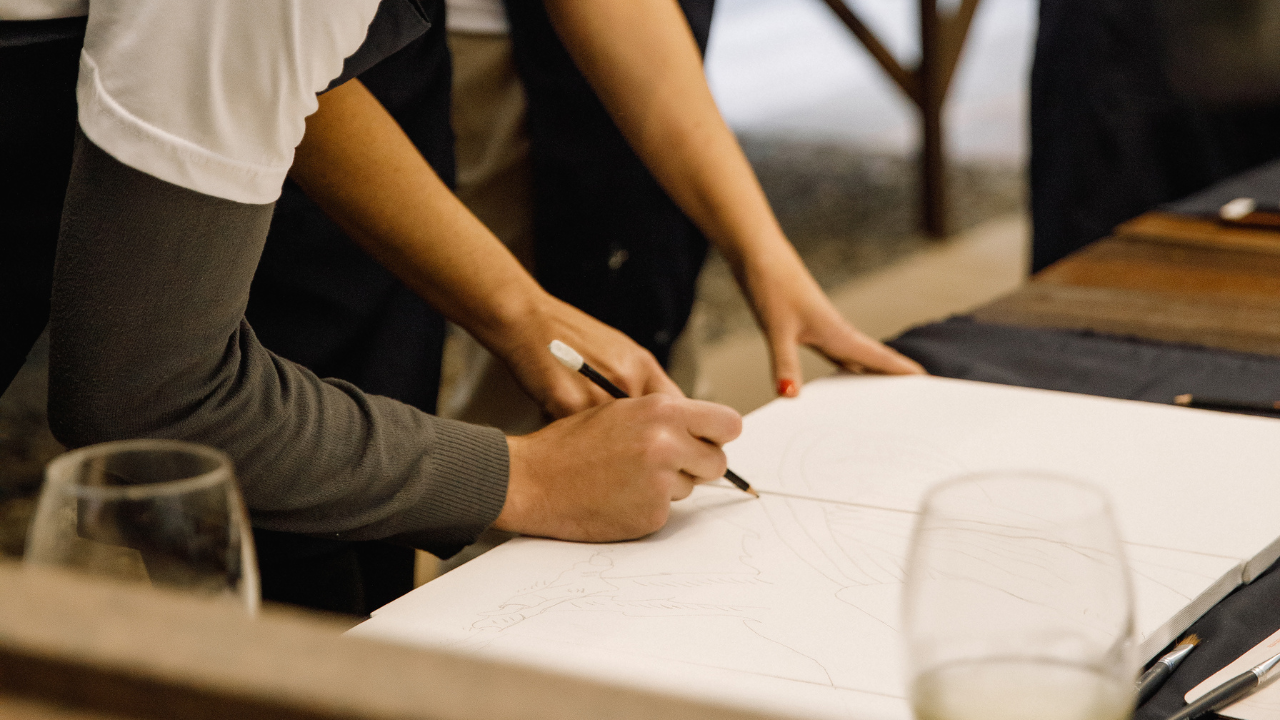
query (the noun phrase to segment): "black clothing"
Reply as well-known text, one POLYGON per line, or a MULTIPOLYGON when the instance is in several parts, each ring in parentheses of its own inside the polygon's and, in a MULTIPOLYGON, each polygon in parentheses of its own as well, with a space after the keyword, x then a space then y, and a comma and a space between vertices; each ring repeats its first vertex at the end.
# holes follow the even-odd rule
MULTIPOLYGON (((551 293, 626 333, 666 365, 672 344, 686 324, 695 296, 697 277, 707 250, 706 239, 663 191, 623 137, 557 37, 541 2, 506 0, 515 64, 526 89, 535 197, 535 267, 538 280, 551 293)), ((701 51, 705 52, 714 0, 680 0, 701 51)))
MULTIPOLYGON (((292 181, 285 182, 253 283, 246 316, 267 348, 324 376, 345 379, 367 392, 391 397, 433 414, 436 408, 445 326, 443 317, 361 249, 292 181)), ((377 542, 343 542, 268 531, 255 530, 264 599, 363 616, 413 588, 414 556, 412 548, 377 542)), ((357 76, 390 113, 447 185, 454 187, 455 169, 450 112, 451 63, 446 43, 443 0, 424 3, 431 29, 357 76)))
MULTIPOLYGON (((16 44, 0 43, 0 154, 0 309, 0 394, 10 384, 48 320, 54 256, 76 129, 76 86, 84 23, 79 21, 79 35, 50 41, 16 44)), ((31 26, 68 25, 59 21, 0 22, 0 37, 18 38, 42 35, 31 26)))
POLYGON ((1031 198, 1034 230, 1033 270, 1038 270, 1107 233, 1118 223, 1280 155, 1280 104, 1212 110, 1176 96, 1165 75, 1155 0, 1041 0, 1039 28, 1031 80, 1031 198))
MULTIPOLYGON (((247 311, 252 326, 226 330, 243 339, 227 350, 245 365, 212 369, 192 382, 232 372, 222 390, 238 398, 271 379, 264 367, 290 380, 283 396, 262 395, 248 407, 286 413, 294 394, 332 397, 310 373, 295 377, 291 368, 257 346, 255 331, 267 347, 326 376, 348 380, 371 392, 395 397, 428 412, 434 409, 443 332, 442 319, 352 243, 290 182, 281 196, 247 311)), ((0 389, 8 385, 48 318, 53 266, 76 129, 75 91, 85 19, 0 24, 0 163, 6 177, 0 248, 0 389)), ((327 489, 333 501, 344 496, 342 477, 332 477, 310 491, 319 513, 307 522, 281 504, 282 484, 308 476, 289 457, 320 467, 352 443, 368 444, 362 467, 388 462, 366 491, 404 481, 404 466, 415 462, 403 448, 422 447, 436 453, 425 465, 449 463, 454 450, 434 446, 453 442, 457 452, 474 453, 469 466, 494 470, 494 449, 506 442, 495 431, 483 431, 485 448, 454 432, 454 422, 423 428, 414 416, 401 414, 409 433, 377 426, 386 435, 330 438, 322 449, 301 441, 291 452, 256 458, 272 468, 264 482, 255 465, 233 451, 254 519, 265 598, 362 615, 412 588, 413 552, 409 547, 312 537, 279 531, 321 532, 357 512, 371 520, 383 512, 331 507, 315 495, 327 489), (375 449, 389 443, 402 449, 388 456, 375 449), (281 521, 271 507, 292 513, 293 521, 281 521)), ((218 436, 210 415, 190 410, 201 404, 191 395, 189 408, 172 408, 170 402, 192 388, 175 387, 163 368, 95 365, 78 338, 92 337, 121 318, 97 316, 91 308, 73 307, 64 312, 62 340, 55 340, 54 368, 106 373, 100 388, 70 387, 55 374, 51 411, 60 434, 74 444, 124 436, 180 434, 224 447, 238 439, 218 436), (152 402, 125 416, 106 401, 149 371, 159 372, 154 386, 138 387, 136 396, 152 402)), ((443 1, 424 7, 415 0, 389 0, 380 6, 364 44, 345 64, 384 103, 447 182, 453 177, 452 138, 448 120, 449 61, 444 41, 443 1)), ((434 539, 403 537, 446 557, 473 539, 503 502, 480 481, 468 502, 491 506, 479 514, 481 526, 471 527, 467 510, 410 490, 383 500, 386 513, 416 523, 423 512, 452 514, 457 522, 439 518, 444 534, 434 539)), ((182 207, 212 203, 217 211, 244 206, 182 190, 121 165, 88 143, 84 166, 138 192, 170 195, 182 207)), ((189 240, 190 255, 180 267, 256 260, 256 247, 226 247, 235 232, 230 225, 189 240)), ((67 251, 69 269, 86 257, 96 257, 101 278, 125 277, 146 267, 109 268, 121 257, 93 236, 92 218, 80 215, 80 249, 67 251)), ((178 318, 198 324, 225 313, 237 317, 244 308, 219 304, 237 295, 224 289, 201 318, 191 319, 177 306, 170 315, 141 319, 130 327, 152 327, 178 318)), ((321 403, 301 416, 302 421, 337 426, 356 418, 336 417, 321 403)), ((384 516, 377 529, 349 534, 379 537, 398 534, 384 516)), ((106 210, 90 191, 74 205, 106 210)), ((397 415, 374 397, 368 415, 397 415)), ((74 280, 109 295, 111 287, 97 287, 92 273, 74 280)), ((155 276, 183 285, 172 264, 155 276)), ((163 356, 175 347, 154 348, 151 334, 140 344, 163 356)), ((359 393, 342 383, 329 383, 358 402, 359 393)), ((132 242, 146 242, 146 228, 137 228, 132 242)), ((139 250, 138 258, 153 258, 159 253, 139 250)), ((191 292, 213 288, 192 281, 191 292)), ((144 203, 153 214, 164 209, 144 203)))

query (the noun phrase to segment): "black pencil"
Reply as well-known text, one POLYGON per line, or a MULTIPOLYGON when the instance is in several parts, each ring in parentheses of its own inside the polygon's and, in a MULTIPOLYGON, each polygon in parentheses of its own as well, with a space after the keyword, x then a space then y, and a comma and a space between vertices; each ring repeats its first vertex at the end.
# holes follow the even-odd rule
MULTIPOLYGON (((625 398, 629 397, 625 392, 585 362, 580 353, 561 341, 555 340, 549 344, 549 351, 566 367, 583 375, 615 398, 625 398)), ((750 484, 731 470, 726 468, 724 477, 739 489, 758 498, 759 494, 751 488, 750 484)))
POLYGON ((1236 411, 1249 411, 1275 413, 1280 411, 1280 401, 1267 401, 1259 402, 1217 398, 1186 393, 1174 397, 1174 403, 1181 406, 1205 409, 1236 411))

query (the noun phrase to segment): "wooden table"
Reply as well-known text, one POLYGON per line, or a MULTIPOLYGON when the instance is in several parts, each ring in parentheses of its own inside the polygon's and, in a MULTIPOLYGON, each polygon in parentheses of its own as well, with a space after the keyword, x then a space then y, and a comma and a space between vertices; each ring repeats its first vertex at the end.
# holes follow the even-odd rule
POLYGON ((973 316, 979 321, 1010 325, 1072 329, 1280 356, 1280 231, 1227 227, 1214 220, 1151 212, 1118 226, 1112 235, 1094 243, 1039 272, 1024 287, 977 310, 973 316))

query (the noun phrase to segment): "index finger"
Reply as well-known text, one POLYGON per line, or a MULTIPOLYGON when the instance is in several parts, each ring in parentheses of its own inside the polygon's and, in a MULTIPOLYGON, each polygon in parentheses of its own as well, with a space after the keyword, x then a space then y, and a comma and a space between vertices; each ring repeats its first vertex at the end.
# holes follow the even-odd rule
POLYGON ((919 364, 902 354, 852 327, 848 327, 835 342, 815 347, 832 361, 854 372, 862 372, 866 371, 884 374, 925 374, 925 370, 919 364))
POLYGON ((712 443, 718 446, 733 440, 740 435, 742 428, 742 418, 736 411, 727 406, 707 401, 697 400, 686 400, 687 405, 686 418, 686 426, 689 433, 695 437, 712 443))

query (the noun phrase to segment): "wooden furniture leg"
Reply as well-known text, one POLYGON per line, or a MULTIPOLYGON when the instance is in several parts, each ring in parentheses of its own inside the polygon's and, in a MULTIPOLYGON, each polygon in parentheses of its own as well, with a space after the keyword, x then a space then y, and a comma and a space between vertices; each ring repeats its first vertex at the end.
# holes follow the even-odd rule
POLYGON ((908 69, 903 66, 843 0, 823 0, 862 44, 920 112, 921 130, 920 175, 922 225, 928 234, 939 238, 947 234, 946 158, 942 116, 946 96, 979 0, 961 0, 954 13, 939 13, 937 0, 920 0, 921 57, 916 67, 908 69))

